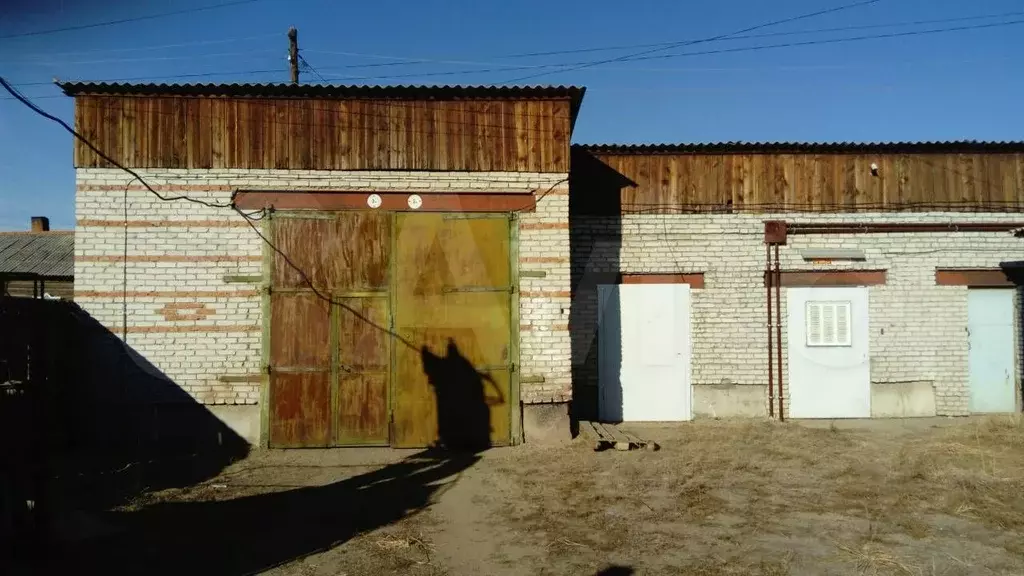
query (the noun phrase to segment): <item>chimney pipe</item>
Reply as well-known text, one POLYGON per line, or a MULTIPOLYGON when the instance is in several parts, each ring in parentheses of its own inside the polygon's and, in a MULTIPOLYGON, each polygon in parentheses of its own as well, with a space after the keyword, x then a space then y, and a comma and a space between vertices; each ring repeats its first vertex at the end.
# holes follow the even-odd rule
POLYGON ((33 216, 31 219, 31 228, 32 232, 48 232, 50 229, 49 223, 49 219, 44 216, 33 216))

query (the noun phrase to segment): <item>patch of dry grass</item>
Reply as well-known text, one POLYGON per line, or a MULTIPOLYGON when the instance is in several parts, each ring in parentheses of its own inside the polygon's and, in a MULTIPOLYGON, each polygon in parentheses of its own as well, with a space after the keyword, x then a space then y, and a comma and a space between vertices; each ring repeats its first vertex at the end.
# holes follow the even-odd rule
MULTIPOLYGON (((1024 533, 1024 421, 1018 415, 966 420, 943 428, 907 427, 848 429, 810 427, 791 423, 718 421, 694 423, 676 428, 644 430, 664 447, 660 452, 593 453, 584 442, 567 449, 518 453, 501 464, 502 472, 520 479, 513 506, 504 507, 502 517, 549 543, 548 558, 594 551, 671 559, 674 547, 684 545, 689 555, 686 574, 788 573, 790 563, 775 565, 778 548, 766 545, 751 551, 751 558, 768 562, 761 567, 720 555, 715 551, 777 537, 793 538, 792 551, 800 557, 818 558, 834 554, 838 542, 856 542, 841 548, 858 573, 923 574, 921 558, 905 559, 896 548, 917 542, 911 555, 927 555, 929 543, 942 531, 943 518, 954 517, 978 527, 979 534, 1024 533), (563 538, 577 545, 557 544, 563 538)), ((1006 553, 1024 562, 1020 549, 1008 543, 1006 553)))

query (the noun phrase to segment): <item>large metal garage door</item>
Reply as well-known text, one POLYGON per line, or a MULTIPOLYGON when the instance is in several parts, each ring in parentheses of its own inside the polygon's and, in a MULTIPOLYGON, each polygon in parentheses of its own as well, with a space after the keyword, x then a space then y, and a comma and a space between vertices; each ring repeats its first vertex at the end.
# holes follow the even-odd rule
POLYGON ((398 214, 396 229, 395 327, 398 333, 417 347, 396 346, 396 358, 393 445, 407 447, 427 446, 439 438, 444 442, 467 444, 508 444, 510 437, 510 386, 512 367, 510 316, 513 287, 509 260, 510 234, 508 216, 420 214, 398 214))
POLYGON ((346 212, 335 214, 293 216, 279 215, 272 222, 274 242, 280 252, 273 252, 270 304, 269 444, 276 447, 305 447, 388 443, 389 344, 389 269, 391 238, 391 216, 381 213, 346 212), (311 289, 304 274, 320 294, 311 289))
POLYGON ((272 447, 308 447, 371 444, 423 447, 442 439, 447 443, 506 444, 510 441, 511 383, 513 372, 512 324, 513 280, 510 263, 510 221, 508 215, 451 215, 420 213, 345 212, 312 214, 277 214, 270 226, 277 251, 272 251, 269 330, 268 435, 272 447), (297 268, 304 273, 321 294, 315 294, 297 268))

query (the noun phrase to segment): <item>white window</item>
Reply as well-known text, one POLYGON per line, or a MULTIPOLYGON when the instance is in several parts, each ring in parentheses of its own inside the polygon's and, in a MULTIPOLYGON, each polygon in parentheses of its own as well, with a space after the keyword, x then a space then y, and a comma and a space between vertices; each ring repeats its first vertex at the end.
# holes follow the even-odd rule
POLYGON ((847 301, 808 301, 806 311, 806 347, 851 346, 851 303, 847 301))

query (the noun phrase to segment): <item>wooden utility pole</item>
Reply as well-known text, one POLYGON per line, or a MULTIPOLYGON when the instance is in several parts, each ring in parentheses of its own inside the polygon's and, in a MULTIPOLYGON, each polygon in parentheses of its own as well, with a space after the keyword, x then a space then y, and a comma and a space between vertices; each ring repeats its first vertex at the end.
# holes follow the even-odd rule
POLYGON ((290 27, 288 31, 289 45, 289 55, 291 82, 293 84, 298 84, 299 80, 298 44, 297 43, 297 29, 294 27, 290 27))

